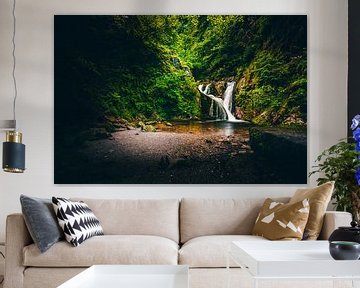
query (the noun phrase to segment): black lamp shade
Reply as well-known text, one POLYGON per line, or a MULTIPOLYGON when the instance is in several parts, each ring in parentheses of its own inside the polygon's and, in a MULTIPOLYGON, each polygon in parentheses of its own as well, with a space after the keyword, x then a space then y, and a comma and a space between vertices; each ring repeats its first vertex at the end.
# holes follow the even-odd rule
POLYGON ((24 172, 25 168, 25 145, 21 143, 11 142, 3 142, 3 167, 4 171, 9 172, 16 173, 20 173, 24 172))

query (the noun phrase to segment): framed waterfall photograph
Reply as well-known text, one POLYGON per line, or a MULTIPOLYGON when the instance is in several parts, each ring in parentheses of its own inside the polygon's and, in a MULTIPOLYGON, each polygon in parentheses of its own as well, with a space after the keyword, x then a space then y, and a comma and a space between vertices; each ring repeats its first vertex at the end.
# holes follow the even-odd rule
POLYGON ((73 15, 55 15, 54 21, 54 184, 307 184, 307 162, 307 15, 73 15))

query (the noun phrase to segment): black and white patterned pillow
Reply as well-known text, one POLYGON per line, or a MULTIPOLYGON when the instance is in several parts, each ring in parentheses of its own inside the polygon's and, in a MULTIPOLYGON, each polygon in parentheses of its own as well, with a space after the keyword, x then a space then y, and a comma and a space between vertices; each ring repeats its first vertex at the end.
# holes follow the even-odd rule
POLYGON ((99 221, 91 210, 86 203, 82 202, 77 202, 73 201, 63 198, 56 197, 52 197, 52 201, 55 213, 58 220, 60 226, 63 230, 67 241, 75 246, 78 246, 87 239, 99 235, 104 235, 103 230, 101 226, 99 221))

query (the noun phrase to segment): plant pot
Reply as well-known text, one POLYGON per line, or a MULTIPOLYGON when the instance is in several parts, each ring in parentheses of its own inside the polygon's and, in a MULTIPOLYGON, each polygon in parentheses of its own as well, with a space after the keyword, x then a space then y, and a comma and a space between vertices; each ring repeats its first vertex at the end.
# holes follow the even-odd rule
POLYGON ((340 227, 337 229, 333 231, 329 238, 329 242, 336 241, 343 241, 356 242, 360 244, 360 228, 355 221, 353 221, 349 224, 352 225, 348 227, 346 226, 340 227))

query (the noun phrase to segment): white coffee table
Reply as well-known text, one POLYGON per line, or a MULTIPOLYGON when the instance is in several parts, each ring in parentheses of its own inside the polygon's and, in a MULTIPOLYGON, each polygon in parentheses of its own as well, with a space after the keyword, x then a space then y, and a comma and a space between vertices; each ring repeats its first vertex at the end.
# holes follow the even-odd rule
POLYGON ((57 287, 60 288, 120 288, 189 288, 188 266, 182 265, 94 265, 57 287))
POLYGON ((328 241, 275 241, 253 242, 238 241, 232 242, 229 254, 229 258, 231 258, 242 268, 248 272, 247 274, 253 279, 252 283, 253 287, 258 287, 260 280, 332 280, 333 285, 340 280, 350 280, 350 287, 360 287, 360 260, 355 260, 337 261, 332 258, 329 252, 329 245, 328 241))

